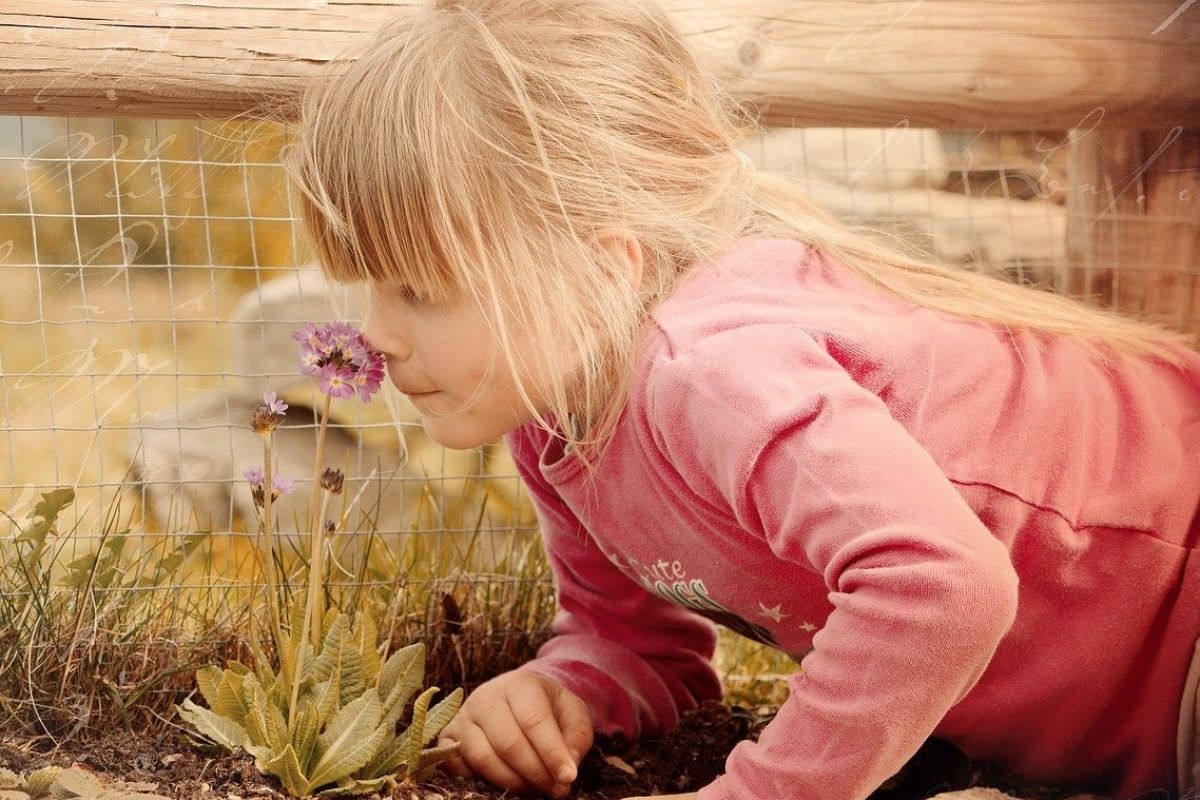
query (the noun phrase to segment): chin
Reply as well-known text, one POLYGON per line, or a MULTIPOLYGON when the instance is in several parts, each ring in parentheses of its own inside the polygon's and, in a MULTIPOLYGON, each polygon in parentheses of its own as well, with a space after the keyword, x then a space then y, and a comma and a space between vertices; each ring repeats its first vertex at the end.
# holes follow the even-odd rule
POLYGON ((427 435, 437 444, 451 449, 464 450, 472 449, 488 443, 496 439, 499 435, 485 435, 466 426, 448 421, 431 422, 426 421, 424 425, 427 435))

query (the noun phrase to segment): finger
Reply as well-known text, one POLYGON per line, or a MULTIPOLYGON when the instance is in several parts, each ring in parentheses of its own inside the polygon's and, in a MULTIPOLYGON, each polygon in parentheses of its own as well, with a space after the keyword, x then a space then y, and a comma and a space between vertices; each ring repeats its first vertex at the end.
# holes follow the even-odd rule
POLYGON ((554 705, 556 715, 566 746, 572 757, 574 765, 577 765, 592 747, 594 736, 594 727, 590 711, 586 703, 577 696, 563 688, 556 694, 554 705))
POLYGON ((461 756, 461 741, 473 723, 467 722, 467 717, 460 712, 440 733, 437 740, 437 746, 441 747, 451 743, 460 743, 460 750, 439 762, 439 768, 451 774, 463 777, 474 777, 472 772, 461 756))
POLYGON ((484 730, 472 724, 464 733, 460 745, 459 754, 469 773, 466 777, 476 777, 481 778, 501 787, 516 791, 524 791, 532 788, 524 778, 506 764, 496 752, 484 730))
POLYGON ((535 749, 548 780, 568 785, 577 777, 576 761, 569 749, 561 728, 553 697, 540 688, 536 691, 523 692, 514 698, 511 706, 517 723, 535 749))
POLYGON ((505 765, 517 773, 529 784, 547 792, 552 791, 558 782, 547 769, 537 750, 527 736, 509 704, 503 704, 494 711, 488 728, 485 732, 492 749, 505 765))
MULTIPOLYGON (((459 751, 439 761, 438 768, 452 775, 463 777, 473 777, 473 774, 462 758, 459 751)), ((449 738, 443 735, 438 737, 437 746, 440 747, 453 743, 461 744, 459 739, 455 738, 449 738)))

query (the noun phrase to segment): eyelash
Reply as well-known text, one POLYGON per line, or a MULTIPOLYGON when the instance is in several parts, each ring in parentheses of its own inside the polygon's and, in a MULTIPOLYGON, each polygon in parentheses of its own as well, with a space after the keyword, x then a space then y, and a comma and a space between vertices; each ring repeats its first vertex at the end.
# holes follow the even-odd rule
POLYGON ((414 290, 407 286, 397 286, 395 291, 401 298, 408 302, 419 304, 428 303, 428 298, 415 292, 414 290))

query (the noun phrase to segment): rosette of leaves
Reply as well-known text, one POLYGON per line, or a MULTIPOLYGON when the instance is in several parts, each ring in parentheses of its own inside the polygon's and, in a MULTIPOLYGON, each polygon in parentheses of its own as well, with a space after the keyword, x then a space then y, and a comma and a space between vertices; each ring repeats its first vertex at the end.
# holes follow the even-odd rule
POLYGON ((151 793, 158 785, 147 783, 131 783, 120 781, 105 784, 90 773, 77 767, 63 768, 52 766, 34 770, 25 776, 0 767, 0 800, 169 800, 164 796, 151 793))
MULTIPOLYGON (((413 702, 408 728, 398 733, 398 724, 410 700, 424 681, 425 647, 421 642, 399 649, 384 661, 375 648, 377 630, 368 615, 361 615, 359 624, 352 627, 347 616, 332 609, 325 615, 323 644, 318 655, 306 644, 302 660, 300 635, 290 641, 291 652, 282 652, 280 673, 271 672, 265 655, 254 644, 255 670, 233 660, 225 670, 212 665, 197 672, 197 684, 209 708, 200 707, 187 698, 177 709, 180 715, 201 734, 234 753, 241 747, 253 755, 259 771, 277 777, 286 791, 298 797, 364 794, 426 777, 439 762, 454 753, 458 745, 424 748, 455 715, 464 697, 461 687, 430 708, 437 687, 426 688, 413 702), (303 664, 295 713, 288 713, 294 664, 303 664)), ((300 619, 299 607, 291 619, 300 619)))

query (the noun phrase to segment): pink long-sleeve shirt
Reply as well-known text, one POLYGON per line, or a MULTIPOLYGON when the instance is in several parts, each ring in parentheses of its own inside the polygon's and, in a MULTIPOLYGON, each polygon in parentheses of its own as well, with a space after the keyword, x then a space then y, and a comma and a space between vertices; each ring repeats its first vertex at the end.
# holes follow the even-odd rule
POLYGON ((1200 353, 1183 369, 1139 358, 1107 368, 1074 343, 947 316, 882 293, 826 256, 788 239, 743 239, 693 270, 647 322, 635 379, 612 445, 591 482, 579 459, 530 423, 506 437, 537 509, 560 599, 554 637, 526 667, 557 679, 588 702, 599 732, 639 736, 674 726, 681 711, 721 693, 713 667, 715 620, 802 659, 786 701, 755 743, 741 742, 728 757, 725 774, 699 792, 699 800, 860 800, 897 772, 931 734, 1033 779, 1086 786, 1119 797, 1176 786, 1175 740, 1183 682, 1200 623, 1200 353))

